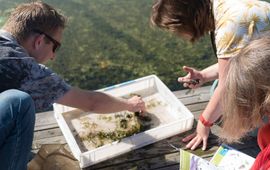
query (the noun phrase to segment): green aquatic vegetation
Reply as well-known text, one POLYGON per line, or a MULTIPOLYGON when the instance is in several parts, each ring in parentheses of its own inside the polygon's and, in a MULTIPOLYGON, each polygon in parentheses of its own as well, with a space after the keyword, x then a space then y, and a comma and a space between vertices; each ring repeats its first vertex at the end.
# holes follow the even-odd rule
POLYGON ((154 100, 156 99, 153 99, 149 101, 146 103, 146 109, 151 109, 158 106, 162 105, 164 104, 160 101, 154 100))
POLYGON ((88 122, 92 119, 86 118, 80 120, 83 128, 86 131, 80 132, 77 136, 81 141, 90 143, 90 144, 96 148, 108 143, 122 139, 143 131, 150 129, 151 125, 151 123, 149 123, 151 120, 150 116, 142 116, 146 118, 144 118, 140 115, 135 116, 135 113, 129 112, 123 112, 119 113, 116 113, 113 117, 112 115, 111 119, 107 116, 102 117, 102 115, 97 119, 106 121, 107 123, 111 123, 115 124, 116 128, 112 130, 103 130, 99 129, 97 124, 93 122, 88 122))
POLYGON ((110 116, 99 116, 98 119, 100 120, 111 121, 112 119, 112 117, 110 116))
POLYGON ((125 119, 121 119, 120 122, 120 127, 124 129, 126 129, 128 125, 127 126, 128 121, 125 119))

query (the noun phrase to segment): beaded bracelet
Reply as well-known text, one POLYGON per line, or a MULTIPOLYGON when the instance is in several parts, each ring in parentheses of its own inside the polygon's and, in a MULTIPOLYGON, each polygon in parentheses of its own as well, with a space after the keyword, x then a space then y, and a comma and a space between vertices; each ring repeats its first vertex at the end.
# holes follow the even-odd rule
POLYGON ((205 120, 202 114, 201 114, 199 118, 200 122, 206 127, 210 127, 213 126, 213 123, 208 122, 210 121, 205 120))

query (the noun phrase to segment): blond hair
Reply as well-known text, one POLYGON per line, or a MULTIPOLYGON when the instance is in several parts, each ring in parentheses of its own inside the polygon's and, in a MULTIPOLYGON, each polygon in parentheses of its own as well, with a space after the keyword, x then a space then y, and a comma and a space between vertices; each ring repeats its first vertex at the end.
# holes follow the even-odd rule
POLYGON ((212 4, 210 0, 155 0, 152 8, 152 12, 150 20, 153 25, 166 29, 174 33, 182 35, 178 33, 188 33, 192 35, 191 41, 193 42, 197 40, 204 35, 204 34, 214 30, 214 20, 213 13, 211 9, 212 4))
POLYGON ((270 32, 268 32, 263 34, 260 38, 251 41, 250 44, 241 51, 238 56, 231 58, 227 68, 228 72, 224 87, 225 87, 223 98, 223 112, 224 110, 222 121, 223 122, 220 137, 228 142, 236 142, 240 139, 245 136, 247 132, 261 125, 263 115, 264 115, 270 112, 270 32))
POLYGON ((19 42, 25 40, 30 36, 34 29, 35 30, 39 30, 45 32, 49 34, 53 34, 56 29, 65 27, 67 19, 55 9, 51 6, 45 3, 40 1, 35 1, 37 2, 33 2, 21 4, 16 7, 11 13, 5 24, 4 23, 3 29, 4 29, 11 33, 19 42))

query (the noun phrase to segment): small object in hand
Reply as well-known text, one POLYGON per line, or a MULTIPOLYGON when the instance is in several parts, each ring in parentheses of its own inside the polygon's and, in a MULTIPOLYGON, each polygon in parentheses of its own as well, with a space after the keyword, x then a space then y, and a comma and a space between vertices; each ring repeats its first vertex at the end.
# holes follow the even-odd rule
POLYGON ((191 85, 196 85, 200 83, 200 79, 192 79, 189 81, 184 81, 184 83, 193 84, 191 85))

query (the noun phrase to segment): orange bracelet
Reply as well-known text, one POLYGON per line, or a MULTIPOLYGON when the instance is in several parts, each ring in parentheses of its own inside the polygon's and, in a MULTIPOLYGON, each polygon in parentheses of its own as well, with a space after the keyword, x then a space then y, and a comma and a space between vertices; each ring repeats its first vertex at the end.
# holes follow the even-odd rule
POLYGON ((206 127, 210 127, 213 126, 213 123, 208 122, 210 121, 205 120, 202 114, 201 114, 199 118, 200 122, 206 127))

